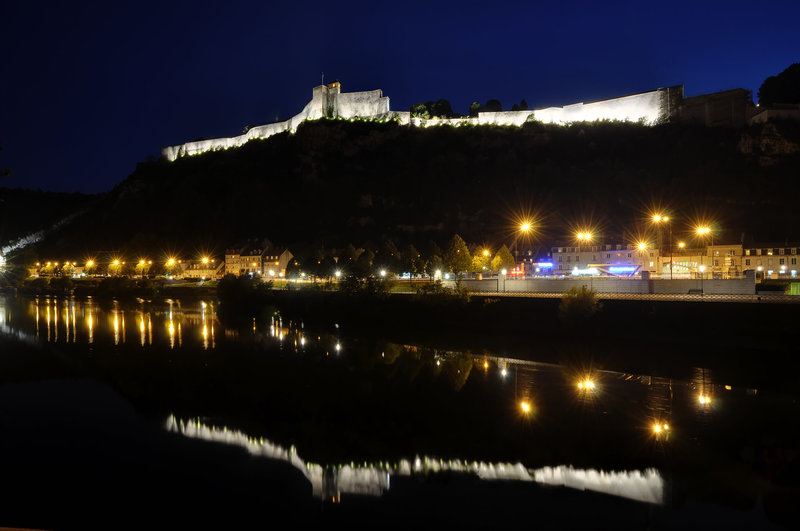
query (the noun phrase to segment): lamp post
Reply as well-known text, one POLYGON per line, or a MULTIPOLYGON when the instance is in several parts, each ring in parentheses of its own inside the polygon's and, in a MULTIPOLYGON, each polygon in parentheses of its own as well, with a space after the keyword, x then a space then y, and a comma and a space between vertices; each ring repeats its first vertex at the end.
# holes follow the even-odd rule
MULTIPOLYGON (((527 221, 520 224, 519 231, 520 233, 527 238, 533 229, 532 223, 527 221)), ((516 266, 516 260, 518 257, 518 246, 516 241, 519 237, 519 234, 515 240, 515 268, 516 266)), ((524 257, 523 259, 523 274, 524 272, 524 257)))
POLYGON ((710 244, 711 248, 710 253, 711 253, 710 274, 710 278, 713 279, 714 269, 714 254, 713 237, 713 233, 712 229, 707 226, 696 227, 697 234, 704 238, 709 235, 710 239, 710 244))
POLYGON ((641 277, 644 267, 644 254, 647 248, 647 244, 644 242, 639 242, 637 245, 637 249, 639 250, 640 260, 640 277, 641 277))
MULTIPOLYGON (((578 241, 578 245, 579 259, 581 254, 582 250, 581 243, 585 242, 590 244, 593 238, 593 233, 586 231, 588 232, 578 232, 576 236, 578 241)), ((587 262, 587 269, 588 267, 588 260, 587 262)), ((591 247, 590 250, 591 252, 591 247)))
POLYGON ((664 223, 668 224, 668 248, 670 260, 669 262, 670 276, 670 280, 674 279, 673 278, 673 256, 671 240, 671 225, 672 221, 669 216, 663 216, 659 214, 653 215, 653 222, 657 224, 664 223))

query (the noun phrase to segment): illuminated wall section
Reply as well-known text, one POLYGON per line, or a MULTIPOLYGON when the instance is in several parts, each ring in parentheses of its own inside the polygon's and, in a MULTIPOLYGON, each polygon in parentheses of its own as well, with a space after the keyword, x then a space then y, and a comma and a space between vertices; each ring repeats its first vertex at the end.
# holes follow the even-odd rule
POLYGON ((653 124, 661 117, 663 95, 661 90, 654 91, 590 103, 578 103, 561 107, 552 107, 533 111, 534 119, 546 123, 555 123, 560 124, 581 121, 613 120, 634 122, 641 121, 647 124, 653 124))
POLYGON ((476 125, 520 126, 532 118, 545 123, 564 124, 572 122, 605 120, 639 122, 652 125, 662 117, 671 115, 671 93, 678 103, 683 95, 683 86, 663 89, 606 100, 533 110, 498 112, 481 112, 477 117, 413 119, 408 112, 394 112, 390 110, 389 98, 383 96, 381 90, 346 93, 341 93, 339 86, 323 86, 313 87, 312 99, 300 113, 285 121, 251 128, 247 133, 239 136, 198 141, 164 148, 161 152, 170 162, 181 156, 188 156, 211 151, 241 146, 252 139, 263 139, 285 131, 295 132, 303 121, 331 117, 347 119, 358 118, 396 120, 403 125, 410 124, 417 127, 476 125))

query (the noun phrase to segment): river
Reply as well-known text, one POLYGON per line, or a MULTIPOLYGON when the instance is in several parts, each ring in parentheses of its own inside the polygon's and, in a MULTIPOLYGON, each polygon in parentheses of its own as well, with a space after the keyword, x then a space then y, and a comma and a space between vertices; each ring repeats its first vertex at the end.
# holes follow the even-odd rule
POLYGON ((228 485, 221 499, 241 501, 243 491, 281 492, 284 508, 301 507, 299 522, 353 521, 376 515, 400 523, 423 515, 450 522, 497 524, 533 518, 545 527, 574 526, 632 528, 687 528, 711 525, 780 528, 796 516, 799 418, 798 394, 720 382, 712 369, 687 366, 683 376, 619 373, 586 356, 567 363, 551 363, 509 351, 461 350, 384 340, 341 327, 333 315, 328 325, 314 330, 272 308, 233 329, 220 323, 215 300, 101 302, 64 297, 24 297, 0 296, 0 333, 4 338, 0 400, 6 470, 30 491, 15 489, 11 525, 72 526, 78 517, 68 511, 76 501, 48 489, 36 489, 28 471, 33 467, 45 482, 66 488, 64 478, 86 466, 108 489, 131 488, 144 469, 155 484, 174 484, 189 498, 198 481, 216 493, 220 481, 228 485), (31 495, 63 508, 59 514, 32 512, 31 495), (176 481, 164 470, 206 468, 201 479, 188 472, 176 481))

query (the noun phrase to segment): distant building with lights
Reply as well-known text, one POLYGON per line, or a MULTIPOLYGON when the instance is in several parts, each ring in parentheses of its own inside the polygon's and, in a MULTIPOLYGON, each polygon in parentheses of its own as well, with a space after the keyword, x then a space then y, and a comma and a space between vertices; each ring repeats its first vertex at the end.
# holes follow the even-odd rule
POLYGON ((661 274, 661 258, 659 249, 649 247, 640 250, 636 245, 616 244, 586 245, 574 245, 551 247, 552 269, 552 275, 581 275, 588 274, 624 277, 640 275, 643 270, 655 274, 661 274))
POLYGON ((781 244, 764 244, 749 246, 745 249, 742 258, 743 263, 742 267, 744 271, 752 270, 757 272, 761 278, 798 278, 798 271, 800 271, 800 243, 785 243, 781 244))
POLYGON ((216 259, 209 259, 207 263, 202 260, 185 261, 180 264, 183 270, 183 277, 186 279, 207 280, 220 279, 224 275, 225 265, 225 261, 216 261, 216 259))

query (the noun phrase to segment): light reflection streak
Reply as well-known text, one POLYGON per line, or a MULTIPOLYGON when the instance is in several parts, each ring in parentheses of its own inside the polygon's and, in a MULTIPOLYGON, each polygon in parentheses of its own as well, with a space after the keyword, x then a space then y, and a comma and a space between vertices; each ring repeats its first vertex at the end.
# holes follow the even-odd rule
POLYGON ((75 302, 74 300, 70 302, 72 316, 73 338, 73 343, 77 343, 77 326, 75 310, 75 302))
POLYGON ((49 299, 46 299, 46 322, 47 334, 46 341, 50 343, 50 325, 51 321, 50 312, 50 303, 49 299))
POLYGON ((145 326, 143 313, 140 310, 137 317, 138 327, 140 335, 140 344, 144 348, 146 339, 145 332, 145 326))
POLYGON ((305 462, 299 457, 295 448, 286 449, 263 438, 252 437, 242 432, 204 424, 199 419, 183 420, 170 415, 165 424, 167 431, 180 434, 187 437, 245 448, 252 455, 285 461, 301 471, 311 483, 314 498, 339 500, 342 493, 379 496, 390 489, 392 475, 405 476, 434 473, 453 472, 472 474, 485 481, 501 480, 506 481, 533 482, 551 486, 561 486, 584 491, 588 490, 652 504, 664 504, 664 480, 656 469, 610 472, 591 469, 576 469, 570 466, 545 467, 538 469, 528 469, 520 463, 496 463, 456 460, 444 460, 418 456, 413 461, 403 460, 393 464, 386 462, 358 465, 353 463, 330 467, 305 462))
POLYGON ((66 343, 69 343, 70 335, 70 316, 69 312, 68 303, 67 301, 64 301, 65 307, 65 326, 66 340, 65 338, 66 343))
POLYGON ((113 311, 112 309, 113 317, 114 339, 114 344, 118 346, 120 338, 119 319, 118 312, 115 308, 113 311))

